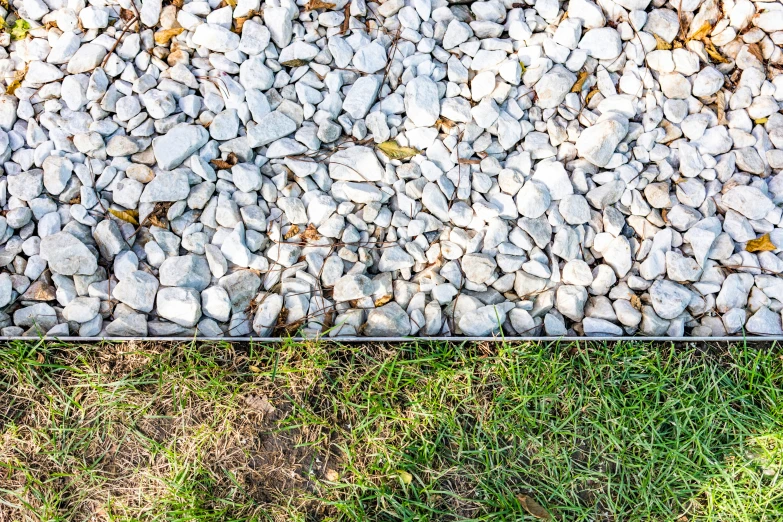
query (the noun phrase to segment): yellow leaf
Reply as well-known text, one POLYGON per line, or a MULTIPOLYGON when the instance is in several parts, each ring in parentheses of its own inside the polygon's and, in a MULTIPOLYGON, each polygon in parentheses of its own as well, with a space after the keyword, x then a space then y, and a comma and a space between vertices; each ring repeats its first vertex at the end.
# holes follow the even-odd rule
POLYGON ((526 71, 526 67, 524 63, 522 62, 520 62, 520 65, 522 74, 524 74, 526 71))
POLYGON ((30 24, 26 20, 22 19, 17 19, 12 26, 8 32, 11 36, 11 40, 21 40, 25 38, 30 29, 30 24))
POLYGON ((706 37, 711 30, 712 30, 712 26, 709 22, 705 22, 694 34, 689 37, 689 40, 701 40, 706 37))
POLYGON ((392 299, 392 295, 391 294, 387 294, 387 295, 381 297, 374 302, 374 307, 378 308, 388 303, 392 299))
POLYGON ((250 371, 254 373, 260 373, 261 371, 261 369, 259 367, 255 366, 249 366, 250 371))
POLYGON ((378 145, 377 148, 387 156, 390 160, 400 160, 414 156, 420 153, 418 149, 410 147, 402 147, 394 140, 389 140, 378 145))
POLYGON ((407 485, 411 483, 413 479, 413 476, 409 473, 405 471, 401 470, 398 472, 400 479, 401 479, 403 483, 407 485))
POLYGON ((768 118, 766 117, 762 118, 761 118, 754 120, 754 124, 755 123, 759 125, 762 125, 768 122, 768 118))
POLYGON ((777 246, 771 241, 769 233, 763 235, 758 238, 747 242, 745 250, 749 252, 772 251, 777 250, 777 246))
POLYGON ((128 210, 124 211, 113 209, 108 209, 109 213, 121 220, 129 223, 133 225, 138 225, 138 217, 139 215, 137 210, 128 210))
POLYGON ((589 76, 589 73, 586 71, 580 71, 578 74, 577 80, 571 88, 571 92, 576 93, 581 92, 585 82, 589 76))
POLYGON ((531 497, 526 495, 521 494, 516 497, 527 513, 540 520, 552 520, 551 515, 547 511, 547 510, 531 497))
POLYGON ((656 34, 652 34, 655 38, 657 44, 656 45, 656 50, 670 50, 672 47, 672 45, 666 41, 656 34))
POLYGON ((585 98, 585 105, 587 105, 590 101, 593 96, 599 92, 600 91, 596 88, 595 88, 589 92, 585 98))
POLYGON ((178 28, 164 29, 156 32, 154 35, 154 39, 157 45, 167 45, 172 38, 180 34, 185 30, 182 26, 178 28))
POLYGON ((704 40, 705 50, 709 57, 716 62, 721 63, 727 63, 729 60, 724 57, 715 47, 710 40, 705 38, 704 40))
POLYGON ((299 229, 298 225, 294 224, 289 227, 289 230, 285 233, 283 237, 287 240, 295 236, 299 233, 300 229, 299 229))
POLYGON ((310 11, 318 9, 332 9, 336 7, 336 4, 332 3, 324 2, 321 0, 309 0, 305 6, 305 11, 310 11))
POLYGON ((233 8, 235 8, 237 5, 237 1, 235 0, 226 0, 226 3, 233 8))
POLYGON ((27 67, 22 71, 16 71, 14 74, 14 80, 7 86, 6 90, 6 94, 13 95, 16 89, 20 87, 25 75, 27 71, 27 67))

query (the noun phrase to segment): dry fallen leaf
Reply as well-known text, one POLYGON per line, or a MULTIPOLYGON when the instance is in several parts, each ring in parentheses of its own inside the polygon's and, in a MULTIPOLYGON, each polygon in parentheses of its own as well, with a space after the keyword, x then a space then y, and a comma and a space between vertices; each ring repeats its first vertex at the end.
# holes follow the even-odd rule
POLYGON ((524 509, 531 515, 541 520, 552 520, 551 515, 537 502, 532 498, 526 495, 517 495, 517 498, 524 509))
POLYGON ((768 122, 768 118, 766 117, 762 118, 759 118, 755 120, 754 121, 755 124, 762 125, 768 122))
POLYGON ((260 412, 266 415, 273 413, 275 409, 270 402, 267 395, 262 396, 250 395, 245 398, 245 403, 248 407, 252 409, 260 412))
POLYGON ((16 90, 20 87, 25 75, 27 71, 27 67, 22 71, 15 71, 14 76, 14 80, 10 83, 8 85, 6 89, 6 94, 13 95, 16 90))
POLYGON ((237 5, 237 1, 235 0, 225 0, 226 4, 227 4, 233 8, 235 8, 237 5))
POLYGON ((178 28, 164 29, 156 32, 154 35, 154 39, 157 45, 167 45, 173 37, 179 35, 185 30, 182 26, 178 28))
POLYGON ((132 10, 123 8, 121 8, 120 11, 120 19, 124 21, 125 22, 129 22, 135 18, 135 14, 132 10))
POLYGON ((719 63, 727 63, 729 60, 724 57, 715 47, 709 39, 706 38, 703 40, 705 48, 705 51, 711 59, 719 63))
POLYGON ((289 230, 285 233, 283 237, 287 240, 295 236, 299 233, 300 229, 299 229, 298 225, 294 224, 290 226, 289 230))
POLYGON ((236 34, 241 34, 244 23, 250 18, 248 17, 241 17, 234 19, 235 25, 235 26, 233 30, 236 34))
POLYGON ((324 2, 320 0, 309 0, 305 6, 305 11, 310 11, 318 9, 332 9, 336 7, 336 4, 332 3, 324 2))
POLYGON ((342 36, 348 31, 350 24, 351 17, 350 14, 350 8, 352 3, 348 2, 345 6, 344 11, 344 18, 340 33, 342 36))
POLYGON ((285 62, 281 62, 281 65, 288 67, 299 67, 308 65, 309 62, 305 60, 299 59, 293 59, 295 60, 290 60, 285 62))
POLYGON ((134 225, 138 225, 138 218, 139 214, 137 210, 128 210, 124 211, 113 209, 108 209, 109 213, 121 220, 130 223, 134 225))
POLYGON ((301 239, 304 241, 316 241, 321 237, 316 228, 314 224, 308 224, 306 228, 301 235, 301 239))
POLYGON ((636 295, 634 293, 631 297, 630 301, 632 306, 637 310, 641 311, 642 307, 642 303, 640 298, 636 295))
POLYGON ((586 95, 585 100, 585 105, 587 105, 590 101, 593 96, 599 92, 600 91, 596 88, 595 88, 592 90, 586 95))
POLYGON ((377 308, 382 306, 388 303, 392 299, 392 295, 388 294, 387 294, 378 299, 374 302, 374 306, 377 308))
POLYGON ((336 482, 339 478, 339 473, 336 471, 332 469, 328 469, 325 473, 324 478, 328 481, 332 482, 336 482))
POLYGON ((717 117, 719 125, 726 125, 727 121, 725 117, 725 109, 726 105, 725 98, 725 94, 723 91, 719 91, 716 95, 717 117))
POLYGON ((443 131, 448 131, 452 129, 455 125, 455 123, 447 118, 441 117, 436 121, 435 126, 439 128, 443 131))
POLYGON ((577 79, 571 89, 571 93, 577 93, 581 92, 585 82, 589 76, 588 72, 583 70, 578 73, 577 79))
POLYGON ((748 50, 759 62, 763 64, 765 60, 764 60, 761 48, 758 43, 753 43, 748 45, 748 50))
POLYGON ((220 159, 214 159, 210 161, 210 162, 213 166, 220 170, 226 170, 230 169, 233 165, 230 163, 224 160, 220 159))
POLYGON ((753 240, 748 241, 746 245, 745 250, 752 253, 755 252, 768 251, 772 251, 777 250, 777 246, 771 241, 769 233, 766 233, 758 238, 753 240))
POLYGON ((655 38, 656 42, 656 50, 670 50, 672 49, 672 45, 666 41, 656 34, 652 34, 655 38))
POLYGON ((389 140, 378 145, 377 148, 387 156, 391 160, 400 160, 414 156, 420 153, 418 149, 410 147, 405 147, 401 146, 394 140, 389 140))
POLYGON ((47 30, 54 28, 58 28, 57 22, 55 21, 47 21, 43 26, 44 29, 47 30))
POLYGON ((707 36, 712 29, 710 22, 705 22, 688 40, 701 40, 707 36))

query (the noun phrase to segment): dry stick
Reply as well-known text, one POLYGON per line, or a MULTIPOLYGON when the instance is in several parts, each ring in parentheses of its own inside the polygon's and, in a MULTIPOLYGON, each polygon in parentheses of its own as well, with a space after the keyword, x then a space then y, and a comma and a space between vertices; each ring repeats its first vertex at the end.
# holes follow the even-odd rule
POLYGON ((134 16, 134 18, 129 21, 124 27, 119 37, 116 39, 114 44, 109 52, 104 58, 101 63, 102 69, 106 64, 110 57, 115 51, 120 42, 132 24, 139 20, 138 16, 134 16))

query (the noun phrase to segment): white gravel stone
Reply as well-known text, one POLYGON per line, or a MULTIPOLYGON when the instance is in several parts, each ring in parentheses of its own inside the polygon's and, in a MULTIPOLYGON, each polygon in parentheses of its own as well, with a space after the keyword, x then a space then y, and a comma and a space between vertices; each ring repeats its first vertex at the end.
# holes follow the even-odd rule
POLYGON ((361 2, 310 11, 302 4, 240 0, 234 7, 202 2, 166 5, 160 0, 139 1, 139 20, 125 31, 117 6, 23 0, 14 6, 33 26, 24 40, 0 39, 4 89, 24 70, 22 84, 0 97, 0 307, 14 306, 2 333, 106 336, 185 335, 228 337, 281 335, 280 323, 302 335, 432 336, 437 335, 782 335, 783 267, 779 251, 749 251, 746 244, 768 233, 773 245, 783 248, 783 119, 779 116, 783 82, 773 71, 783 63, 777 3, 741 1, 727 6, 689 0, 678 6, 646 0, 535 0, 524 6, 500 2, 455 3, 391 0, 370 9, 361 2), (721 64, 693 34, 706 23, 721 64), (161 30, 181 27, 183 31, 163 42, 161 30))

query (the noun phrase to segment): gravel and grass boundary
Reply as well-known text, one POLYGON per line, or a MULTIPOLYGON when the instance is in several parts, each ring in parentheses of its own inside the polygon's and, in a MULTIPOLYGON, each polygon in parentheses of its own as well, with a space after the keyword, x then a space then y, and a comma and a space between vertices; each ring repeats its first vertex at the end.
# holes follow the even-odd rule
POLYGON ((293 342, 265 346, 194 343, 70 345, 17 342, 0 347, 0 521, 155 520, 177 521, 312 520, 536 520, 534 515, 565 521, 695 520, 730 521, 783 521, 783 353, 778 346, 626 343, 470 344, 428 343, 350 346, 293 342))

